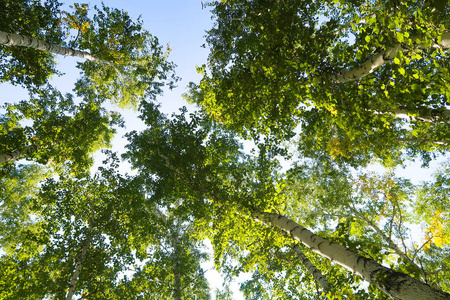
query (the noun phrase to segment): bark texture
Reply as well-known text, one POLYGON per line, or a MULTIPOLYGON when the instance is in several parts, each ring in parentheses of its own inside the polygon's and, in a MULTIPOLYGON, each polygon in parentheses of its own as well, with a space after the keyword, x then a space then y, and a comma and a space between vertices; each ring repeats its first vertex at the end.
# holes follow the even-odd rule
POLYGON ((37 150, 39 148, 35 145, 30 145, 26 147, 25 150, 21 151, 18 150, 2 154, 0 154, 0 165, 10 161, 19 159, 37 150))
POLYGON ((176 236, 175 235, 179 233, 176 230, 173 234, 172 239, 172 246, 174 249, 175 253, 173 253, 173 271, 174 275, 173 288, 173 296, 174 300, 181 300, 181 278, 179 262, 178 261, 177 252, 179 249, 178 241, 176 236))
MULTIPOLYGON (((343 83, 357 80, 370 74, 383 65, 392 61, 396 56, 399 51, 407 52, 411 50, 404 48, 401 44, 397 44, 390 47, 383 51, 377 53, 360 65, 352 68, 338 75, 329 76, 329 78, 332 82, 339 83, 343 83)), ((450 33, 445 32, 442 36, 441 42, 438 44, 437 42, 431 45, 418 44, 416 48, 418 49, 435 48, 450 48, 450 33)), ((412 36, 409 38, 413 41, 417 39, 421 40, 423 38, 420 36, 412 36)))
POLYGON ((71 56, 83 58, 93 61, 99 61, 99 59, 92 55, 88 52, 76 50, 69 48, 56 45, 52 44, 27 36, 18 34, 14 34, 0 31, 0 45, 11 46, 19 46, 26 47, 61 55, 67 56, 71 56))
POLYGON ((281 215, 263 212, 253 210, 252 217, 268 225, 274 226, 290 234, 296 240, 307 246, 313 251, 344 267, 377 287, 392 299, 417 300, 450 300, 450 295, 442 291, 434 289, 428 285, 405 274, 397 272, 385 267, 374 260, 364 257, 340 245, 329 241, 317 235, 290 219, 281 215))
POLYGON ((418 116, 410 116, 409 114, 410 112, 406 109, 395 109, 391 111, 396 115, 394 116, 405 118, 409 118, 413 120, 418 120, 424 122, 433 122, 450 123, 450 110, 446 109, 440 109, 442 110, 434 109, 429 109, 425 110, 418 116))
POLYGON ((313 277, 316 282, 320 285, 325 293, 326 293, 333 288, 326 278, 320 271, 320 270, 315 267, 311 262, 304 254, 300 248, 297 244, 292 244, 292 247, 294 251, 295 251, 297 256, 302 263, 307 269, 313 277))
POLYGON ((405 138, 399 138, 398 141, 412 143, 430 143, 440 145, 444 145, 448 146, 450 145, 450 141, 446 141, 436 140, 427 139, 409 138, 411 139, 405 138))
POLYGON ((178 271, 176 271, 176 273, 174 275, 174 285, 173 294, 174 300, 181 300, 181 277, 178 271))
POLYGON ((69 288, 66 298, 66 300, 71 300, 75 292, 76 288, 76 283, 77 285, 79 275, 83 266, 85 257, 88 249, 89 249, 91 243, 93 226, 91 225, 90 224, 88 235, 83 246, 83 248, 81 252, 77 258, 77 264, 74 273, 73 273, 70 281, 69 288))

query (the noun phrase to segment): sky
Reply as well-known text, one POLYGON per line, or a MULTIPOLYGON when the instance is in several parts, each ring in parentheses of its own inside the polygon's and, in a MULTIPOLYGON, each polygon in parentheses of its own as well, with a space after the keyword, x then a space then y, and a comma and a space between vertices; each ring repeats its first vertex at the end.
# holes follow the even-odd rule
MULTIPOLYGON (((196 71, 196 67, 206 63, 209 50, 201 46, 205 43, 205 31, 213 26, 209 9, 202 9, 202 0, 104 0, 104 5, 122 9, 128 12, 133 19, 141 17, 145 27, 148 31, 159 39, 160 44, 164 45, 168 44, 172 50, 169 59, 177 65, 176 74, 182 79, 177 83, 178 87, 172 91, 167 90, 158 99, 162 106, 162 111, 167 114, 178 111, 183 105, 187 105, 181 96, 186 90, 186 86, 190 81, 197 82, 202 78, 196 71)), ((57 69, 67 75, 54 78, 52 83, 63 92, 70 92, 73 86, 75 75, 79 71, 74 67, 78 59, 59 56, 57 69)), ((126 128, 119 131, 114 141, 114 150, 122 153, 126 140, 121 137, 127 132, 133 130, 144 130, 144 125, 137 117, 137 113, 130 111, 121 111, 126 123, 126 128)), ((406 169, 398 168, 397 174, 411 179, 416 183, 423 180, 429 180, 434 169, 439 166, 442 160, 432 162, 430 169, 420 169, 418 163, 410 163, 406 169)), ((26 98, 26 92, 17 87, 13 87, 7 84, 0 84, 0 104, 26 98)), ((222 280, 215 271, 208 271, 207 277, 213 290, 221 285, 222 280)), ((235 293, 235 299, 243 299, 242 295, 237 291, 237 284, 233 284, 232 289, 235 293)), ((84 1, 92 6, 100 3, 100 1, 84 1)), ((212 262, 204 265, 207 270, 212 268, 212 262)), ((196 108, 190 106, 191 110, 196 108)), ((67 1, 66 5, 71 4, 67 1)))

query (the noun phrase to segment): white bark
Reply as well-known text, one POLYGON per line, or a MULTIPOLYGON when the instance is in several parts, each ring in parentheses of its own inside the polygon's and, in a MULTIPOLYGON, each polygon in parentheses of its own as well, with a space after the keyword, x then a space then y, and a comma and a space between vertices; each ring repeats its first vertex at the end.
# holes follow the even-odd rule
MULTIPOLYGON (((406 52, 410 49, 403 48, 401 44, 396 44, 389 48, 374 55, 370 58, 360 65, 350 69, 337 75, 332 75, 328 77, 332 82, 339 83, 343 83, 357 80, 372 73, 377 69, 383 65, 392 61, 396 57, 397 53, 401 51, 406 52)), ((441 43, 435 43, 431 45, 432 48, 450 48, 450 33, 443 33, 441 43)), ((421 49, 429 48, 431 47, 426 45, 420 44, 416 48, 421 49)), ((414 41, 422 36, 411 36, 410 39, 414 41)))
POLYGON ((393 115, 396 117, 410 120, 414 121, 415 120, 419 120, 417 121, 432 123, 430 122, 446 123, 450 124, 450 110, 446 109, 429 109, 421 115, 415 116, 410 115, 410 111, 406 109, 393 109, 390 111, 383 112, 377 111, 370 111, 374 114, 379 115, 393 115))
POLYGON ((67 56, 71 56, 83 58, 93 61, 99 61, 99 59, 87 52, 77 50, 48 43, 25 35, 15 34, 0 31, 0 45, 11 46, 19 46, 26 47, 61 55, 67 56))
POLYGON ((266 224, 277 227, 291 235, 296 240, 307 246, 313 251, 335 262, 359 276, 365 280, 373 284, 387 295, 393 299, 416 300, 450 300, 450 294, 434 289, 420 281, 413 278, 405 274, 397 272, 387 268, 375 261, 362 256, 342 246, 329 241, 315 234, 292 220, 281 215, 256 211, 252 211, 252 217, 266 224))
POLYGON ((313 277, 316 282, 320 285, 325 293, 331 289, 332 288, 330 284, 326 278, 320 271, 317 267, 312 264, 310 260, 306 257, 300 248, 297 244, 293 244, 292 247, 296 254, 299 259, 313 277))
POLYGON ((38 147, 34 145, 30 145, 26 147, 24 151, 20 151, 18 150, 6 153, 0 154, 0 165, 12 160, 16 160, 21 158, 37 150, 39 148, 38 147))
POLYGON ((66 300, 71 300, 75 292, 78 279, 80 273, 84 263, 84 261, 86 254, 91 242, 92 236, 93 225, 91 224, 89 228, 89 231, 81 252, 77 258, 77 264, 74 273, 73 273, 70 281, 69 288, 66 298, 66 300))
POLYGON ((174 300, 181 300, 181 279, 180 268, 178 260, 179 259, 177 253, 179 251, 178 238, 178 226, 176 226, 175 231, 172 232, 172 246, 174 250, 174 253, 172 253, 173 261, 174 263, 172 267, 172 270, 174 274, 173 289, 173 296, 174 300))
POLYGON ((403 109, 395 109, 392 111, 397 117, 406 118, 410 118, 413 120, 419 120, 423 122, 434 122, 436 121, 444 123, 450 123, 450 110, 446 109, 442 110, 437 110, 429 109, 426 115, 414 116, 412 116, 408 115, 409 110, 403 109))
POLYGON ((448 146, 450 145, 450 141, 444 141, 425 139, 414 138, 409 139, 405 138, 400 138, 397 140, 402 142, 419 143, 430 143, 440 145, 444 145, 448 146))
POLYGON ((181 300, 181 276, 178 270, 176 270, 174 276, 174 281, 173 296, 175 300, 181 300))
POLYGON ((19 151, 14 151, 12 152, 5 153, 0 155, 0 165, 12 160, 15 160, 21 158, 25 154, 19 151))

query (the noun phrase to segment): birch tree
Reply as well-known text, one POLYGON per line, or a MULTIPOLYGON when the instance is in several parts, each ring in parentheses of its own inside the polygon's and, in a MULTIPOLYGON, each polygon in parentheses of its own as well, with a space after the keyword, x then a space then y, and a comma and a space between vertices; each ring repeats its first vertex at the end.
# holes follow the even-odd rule
POLYGON ((253 216, 257 219, 275 226, 292 235, 294 239, 300 241, 309 247, 314 251, 341 265, 376 286, 386 294, 393 299, 450 299, 450 294, 434 289, 427 285, 407 275, 397 272, 385 267, 373 260, 359 255, 351 251, 340 245, 335 244, 314 234, 310 231, 293 221, 280 215, 254 211, 253 216))
POLYGON ((138 205, 132 206, 143 199, 133 184, 124 178, 117 177, 115 171, 105 168, 103 172, 92 178, 75 179, 60 173, 60 180, 50 179, 33 188, 38 191, 28 197, 21 196, 20 207, 9 191, 3 192, 2 212, 15 210, 27 216, 27 222, 19 223, 10 215, 2 213, 2 236, 1 241, 2 249, 5 253, 0 260, 0 265, 3 275, 0 281, 2 295, 10 298, 33 299, 40 298, 71 299, 76 295, 97 299, 104 298, 115 285, 118 274, 123 271, 126 265, 135 263, 132 251, 137 245, 132 241, 137 228, 143 223, 130 224, 130 220, 142 213, 138 205), (14 238, 8 239, 13 233, 17 234, 14 238))
MULTIPOLYGON (((292 170, 285 190, 291 197, 288 208, 289 214, 297 217, 306 226, 318 226, 327 232, 339 231, 341 237, 338 242, 354 249, 366 246, 365 253, 386 263, 394 259, 402 262, 398 267, 400 271, 419 277, 426 283, 436 287, 445 288, 446 281, 444 273, 442 279, 437 279, 434 269, 435 265, 446 266, 445 261, 435 257, 434 264, 422 263, 423 257, 428 257, 426 247, 433 244, 433 238, 427 240, 426 236, 436 236, 439 245, 434 249, 445 256, 447 241, 439 239, 446 235, 441 231, 435 235, 428 235, 426 228, 445 228, 438 225, 446 219, 444 215, 433 218, 432 213, 422 218, 416 208, 421 207, 415 195, 416 190, 420 190, 421 185, 414 185, 407 180, 395 176, 390 172, 379 174, 368 172, 360 173, 356 176, 345 172, 340 172, 323 167, 320 162, 303 164, 292 170), (418 217, 423 223, 424 229, 411 231, 410 227, 418 225, 418 217), (328 226, 330 224, 339 224, 336 228, 328 226), (430 227, 429 222, 438 222, 430 227)), ((430 212, 439 211, 438 206, 432 205, 431 199, 435 199, 440 197, 429 193, 427 202, 430 212)), ((429 262, 433 260, 430 256, 429 262)))
POLYGON ((167 206, 164 213, 154 206, 153 233, 151 237, 152 242, 142 252, 142 258, 146 261, 141 266, 137 267, 133 276, 126 277, 117 284, 115 291, 116 299, 138 297, 142 299, 210 299, 210 289, 203 269, 199 264, 207 259, 207 255, 202 248, 202 243, 198 236, 198 225, 191 221, 188 215, 181 215, 167 206))
POLYGON ((434 173, 432 178, 415 188, 415 195, 417 199, 414 206, 414 216, 419 223, 424 233, 423 238, 414 245, 415 249, 415 255, 420 262, 426 265, 431 269, 427 272, 429 282, 436 285, 441 285, 448 288, 449 282, 447 269, 449 268, 448 259, 448 243, 449 245, 448 234, 449 229, 448 222, 449 192, 450 182, 448 164, 448 160, 434 173))
POLYGON ((42 180, 47 176, 42 167, 31 165, 15 169, 1 178, 0 227, 0 248, 4 253, 0 259, 0 270, 4 276, 0 280, 3 296, 11 298, 32 299, 40 298, 61 299, 72 299, 79 297, 98 299, 128 299, 138 297, 144 299, 180 299, 209 298, 209 287, 200 264, 207 257, 202 248, 201 241, 202 233, 189 215, 178 210, 155 205, 146 195, 151 193, 139 177, 131 177, 118 174, 118 159, 110 152, 102 168, 91 177, 74 178, 68 173, 59 173, 59 179, 42 180))
MULTIPOLYGON (((6 32, 13 34, 21 34, 36 39, 44 39, 46 42, 58 45, 62 43, 66 32, 60 25, 60 2, 53 0, 44 1, 24 0, 6 0, 0 3, 0 30, 6 32)), ((28 87, 45 84, 50 76, 58 73, 55 67, 55 60, 51 53, 29 48, 8 47, 0 46, 0 82, 9 82, 15 85, 23 85, 28 87)))
MULTIPOLYGON (((42 53, 49 58, 54 54, 69 56, 74 56, 85 59, 78 64, 78 68, 82 71, 82 76, 77 83, 78 91, 83 90, 84 95, 88 91, 96 95, 98 99, 109 100, 123 107, 137 108, 139 101, 146 97, 153 97, 162 92, 162 87, 167 83, 171 88, 176 80, 173 71, 174 65, 166 60, 170 50, 165 50, 159 45, 158 40, 142 27, 142 20, 133 21, 125 11, 104 6, 94 8, 95 13, 91 20, 88 14, 88 5, 74 4, 73 12, 61 11, 57 9, 60 5, 57 1, 52 1, 52 5, 43 6, 41 10, 49 10, 53 15, 49 17, 56 25, 49 31, 48 36, 40 36, 33 32, 22 31, 20 27, 10 31, 0 31, 0 43, 3 48, 13 48, 14 52, 8 51, 4 52, 5 59, 17 59, 13 56, 22 49, 31 49, 35 52, 42 53), (54 30, 59 35, 56 41, 51 39, 54 30), (65 16, 60 19, 54 20, 56 12, 65 16), (63 39, 62 34, 69 36, 63 39), (69 33, 76 31, 74 36, 69 33), (54 5, 55 12, 51 11, 54 5)), ((39 1, 26 1, 22 4, 31 10, 39 10, 34 6, 40 6, 39 1)), ((49 63, 53 67, 54 62, 47 59, 45 67, 46 74, 51 75, 49 63)), ((18 81, 36 83, 27 78, 29 72, 22 72, 25 79, 18 81)), ((39 83, 45 82, 46 78, 40 76, 39 83)), ((36 32, 43 31, 43 28, 33 28, 36 32)))
POLYGON ((309 142, 310 152, 327 150, 327 128, 336 127, 337 138, 347 140, 356 150, 350 148, 341 150, 351 156, 364 152, 366 164, 369 155, 386 160, 389 150, 394 159, 402 159, 398 154, 403 149, 413 149, 414 155, 420 152, 447 151, 449 146, 436 146, 433 141, 448 142, 448 134, 448 48, 450 44, 448 4, 440 10, 409 0, 400 4, 377 1, 350 2, 288 1, 240 1, 218 1, 211 3, 216 22, 206 38, 212 50, 207 65, 198 70, 203 73, 203 79, 199 85, 192 84, 187 99, 200 105, 209 115, 248 136, 257 133, 272 133, 283 139, 293 137, 295 127, 315 126, 301 135, 303 147, 309 146, 302 139, 318 140, 320 144, 309 142), (360 149, 359 145, 369 145, 372 149, 360 149), (312 109, 316 115, 309 114, 312 109))
MULTIPOLYGON (((212 228, 208 229, 215 249, 215 262, 230 274, 237 274, 243 270, 255 270, 262 274, 273 268, 285 268, 273 260, 273 256, 280 252, 289 240, 291 245, 292 238, 304 244, 325 259, 333 261, 372 284, 388 296, 397 299, 415 299, 415 297, 424 297, 448 299, 449 295, 444 292, 432 288, 421 281, 406 274, 381 266, 382 258, 370 259, 358 253, 367 250, 368 245, 361 241, 359 250, 336 244, 315 235, 292 220, 279 213, 267 213, 268 210, 285 210, 290 200, 282 191, 282 187, 278 184, 277 163, 273 161, 277 152, 271 153, 267 145, 259 145, 259 156, 253 157, 241 153, 234 137, 225 130, 213 131, 213 124, 194 115, 187 119, 184 112, 169 119, 157 111, 157 106, 148 105, 142 117, 150 127, 140 133, 134 132, 129 135, 128 153, 124 157, 128 158, 134 167, 138 168, 147 184, 155 187, 152 197, 154 203, 165 203, 176 194, 183 201, 178 205, 185 211, 190 211, 194 217, 204 219, 205 224, 211 224, 212 228), (292 236, 286 240, 278 228, 292 236), (227 261, 227 257, 235 258, 240 264, 227 261)), ((358 287, 350 287, 347 291, 359 292, 358 287)))

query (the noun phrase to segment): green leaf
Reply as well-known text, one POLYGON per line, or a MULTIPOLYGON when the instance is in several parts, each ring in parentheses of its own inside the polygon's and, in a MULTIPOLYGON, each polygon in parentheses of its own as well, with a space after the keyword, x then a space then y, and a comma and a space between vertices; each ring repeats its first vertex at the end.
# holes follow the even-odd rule
POLYGON ((415 84, 412 84, 411 88, 413 91, 417 91, 421 89, 419 85, 417 83, 413 83, 415 84))
POLYGON ((404 41, 404 35, 400 32, 396 32, 396 36, 397 40, 399 43, 403 43, 404 41))

